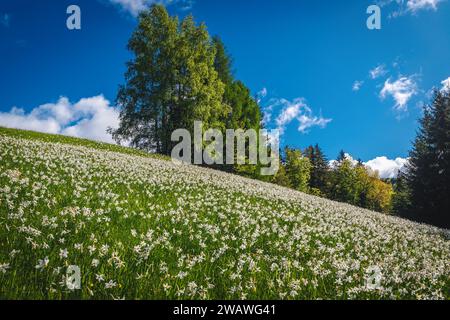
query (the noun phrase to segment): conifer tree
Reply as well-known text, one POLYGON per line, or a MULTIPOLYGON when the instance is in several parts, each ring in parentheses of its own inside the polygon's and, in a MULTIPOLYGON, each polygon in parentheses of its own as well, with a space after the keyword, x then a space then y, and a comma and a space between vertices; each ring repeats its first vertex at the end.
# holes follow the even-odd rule
POLYGON ((315 146, 310 146, 304 150, 304 155, 310 160, 311 164, 311 172, 310 187, 314 189, 320 190, 321 194, 325 194, 328 184, 329 167, 328 162, 323 152, 317 143, 315 146))
MULTIPOLYGON (((220 79, 225 85, 225 90, 223 96, 223 103, 227 106, 229 111, 222 120, 227 129, 240 129, 245 131, 251 129, 257 132, 261 129, 261 112, 258 103, 252 96, 250 91, 243 82, 234 79, 232 68, 232 59, 220 37, 216 36, 212 39, 216 50, 216 53, 214 65, 220 79)), ((255 178, 264 178, 259 175, 260 166, 248 165, 224 165, 219 168, 228 171, 233 171, 239 174, 255 178)), ((248 153, 248 145, 247 150, 248 153)))
POLYGON ((402 215, 406 216, 411 210, 411 195, 408 184, 407 178, 404 172, 399 172, 398 176, 393 183, 393 188, 394 194, 392 200, 392 213, 398 215, 402 216, 402 215))
POLYGON ((403 216, 422 222, 433 224, 441 227, 450 228, 450 116, 450 92, 438 91, 435 95, 434 99, 431 105, 425 108, 423 117, 420 121, 420 127, 411 152, 409 162, 406 171, 406 177, 411 194, 411 209, 407 212, 403 212, 403 216))

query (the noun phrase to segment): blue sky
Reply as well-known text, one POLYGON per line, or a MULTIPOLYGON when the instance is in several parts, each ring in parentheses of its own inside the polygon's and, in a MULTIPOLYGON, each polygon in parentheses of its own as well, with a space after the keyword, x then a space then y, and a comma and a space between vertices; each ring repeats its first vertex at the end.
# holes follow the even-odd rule
MULTIPOLYGON (((378 159, 380 166, 395 166, 402 162, 382 160, 407 157, 417 126, 423 102, 429 102, 429 92, 433 87, 441 88, 450 75, 450 0, 386 0, 381 3, 382 30, 368 30, 366 8, 377 1, 350 0, 332 1, 268 0, 178 0, 166 1, 170 13, 182 16, 192 12, 197 21, 204 21, 212 35, 220 34, 233 57, 236 77, 246 83, 255 95, 259 93, 268 128, 279 128, 283 130, 282 143, 303 148, 309 144, 320 143, 329 158, 335 158, 340 149, 367 162, 378 159)), ((126 62, 132 56, 126 49, 126 43, 136 24, 135 14, 151 0, 13 0, 3 0, 0 4, 0 125, 31 128, 37 130, 82 136, 108 141, 103 128, 117 123, 117 111, 113 107, 118 85, 122 83, 126 62), (66 25, 66 9, 71 3, 81 7, 81 30, 67 30, 66 25)))

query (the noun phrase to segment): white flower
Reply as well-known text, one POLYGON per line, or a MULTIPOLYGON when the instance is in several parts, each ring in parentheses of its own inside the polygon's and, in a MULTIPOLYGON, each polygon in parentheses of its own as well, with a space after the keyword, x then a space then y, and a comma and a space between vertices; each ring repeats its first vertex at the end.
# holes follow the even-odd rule
POLYGON ((49 261, 48 257, 43 258, 45 259, 38 260, 38 265, 35 266, 36 269, 43 269, 48 265, 49 261))
POLYGON ((12 249, 14 250, 11 250, 10 254, 9 254, 11 258, 14 258, 19 252, 20 254, 20 250, 12 249))
POLYGON ((97 267, 99 264, 100 263, 98 259, 93 259, 91 263, 91 264, 93 267, 97 267))
MULTIPOLYGON (((310 296, 314 299, 340 297, 367 298, 364 273, 366 266, 379 265, 383 270, 383 289, 371 292, 379 299, 402 298, 444 299, 448 297, 445 282, 449 275, 450 247, 448 238, 438 229, 344 204, 333 202, 274 185, 195 166, 176 166, 167 161, 96 150, 84 147, 14 138, 4 134, 0 128, 0 205, 6 208, 0 228, 3 235, 13 240, 3 244, 3 255, 8 257, 0 266, 0 275, 22 274, 21 281, 34 282, 31 270, 20 270, 16 260, 27 262, 32 256, 18 253, 32 251, 40 257, 47 255, 58 259, 85 250, 87 255, 79 262, 88 275, 94 274, 92 286, 86 288, 88 295, 95 297, 98 292, 119 287, 119 283, 109 279, 139 280, 143 285, 140 289, 123 292, 127 298, 152 298, 152 291, 138 291, 146 287, 145 282, 151 280, 165 292, 179 298, 213 299, 217 297, 215 278, 207 278, 212 274, 231 280, 223 290, 225 298, 254 297, 258 295, 286 299, 310 296), (61 197, 72 197, 74 190, 79 196, 63 213, 52 211, 61 204, 61 197), (134 230, 132 219, 143 223, 138 231, 134 230), (267 292, 261 292, 260 283, 267 283, 267 292), (6 167, 23 173, 5 172, 6 167), (118 239, 117 234, 127 236, 118 239)), ((58 282, 66 274, 67 260, 51 266, 47 257, 37 262, 36 269, 48 271, 49 292, 57 292, 66 285, 66 281, 58 282)), ((4 292, 13 292, 15 283, 11 280, 1 284, 4 292)), ((108 296, 119 293, 110 290, 108 296)))
POLYGON ((104 275, 102 274, 96 274, 96 276, 95 276, 97 281, 102 282, 104 282, 104 275))
POLYGON ((108 281, 110 282, 105 283, 105 289, 109 289, 113 288, 117 286, 117 283, 112 280, 108 281))
POLYGON ((0 272, 2 273, 6 273, 7 269, 11 268, 10 267, 10 264, 8 263, 2 263, 4 264, 0 264, 0 272))
POLYGON ((59 257, 62 258, 67 258, 68 256, 68 250, 66 249, 62 250, 64 249, 60 249, 59 257))

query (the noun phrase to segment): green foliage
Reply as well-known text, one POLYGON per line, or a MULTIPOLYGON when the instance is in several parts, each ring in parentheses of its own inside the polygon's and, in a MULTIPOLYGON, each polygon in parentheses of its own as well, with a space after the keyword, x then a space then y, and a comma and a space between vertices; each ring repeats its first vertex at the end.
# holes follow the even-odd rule
POLYGON ((360 187, 358 179, 357 172, 354 168, 350 160, 344 158, 344 159, 337 163, 337 167, 331 174, 331 178, 330 195, 333 200, 344 202, 355 205, 359 204, 360 198, 360 187))
MULTIPOLYGON (((128 63, 128 70, 125 76, 126 84, 120 88, 117 101, 122 108, 120 116, 120 127, 116 130, 110 130, 115 140, 119 142, 123 140, 131 141, 131 145, 140 149, 149 150, 168 155, 175 144, 171 142, 171 133, 178 128, 188 129, 192 134, 194 121, 202 121, 204 130, 211 128, 220 129, 224 134, 226 129, 260 130, 261 114, 258 104, 251 96, 250 91, 242 82, 234 80, 231 68, 232 61, 226 50, 225 46, 218 36, 211 39, 204 24, 197 26, 190 15, 180 22, 176 17, 171 17, 163 6, 155 5, 139 15, 139 23, 130 40, 128 47, 134 54, 134 59, 128 63)), ((214 168, 260 179, 258 172, 259 167, 248 165, 215 165, 214 168)))
POLYGON ((271 182, 284 187, 291 187, 291 183, 286 171, 286 168, 282 161, 279 161, 279 168, 278 172, 274 175, 271 182))
POLYGON ((234 80, 233 81, 233 76, 231 68, 232 68, 232 59, 228 53, 227 54, 226 48, 223 42, 218 35, 212 38, 213 44, 216 48, 216 52, 214 64, 215 69, 218 73, 219 78, 223 83, 227 85, 231 84, 234 80))
POLYGON ((414 143, 410 156, 409 164, 406 171, 406 177, 411 194, 411 210, 401 213, 402 216, 423 222, 430 223, 441 227, 450 228, 450 171, 450 92, 436 92, 433 103, 425 108, 423 117, 420 122, 420 128, 414 143))
POLYGON ((240 81, 235 81, 227 86, 224 95, 224 102, 229 105, 232 111, 225 120, 227 124, 227 128, 248 130, 249 129, 253 129, 257 131, 260 129, 261 118, 261 114, 259 106, 253 97, 251 97, 250 90, 240 81))
POLYGON ((128 63, 128 69, 125 76, 126 84, 119 89, 117 102, 122 108, 120 116, 120 128, 111 131, 116 141, 129 140, 132 146, 145 150, 151 150, 168 155, 174 144, 169 140, 174 129, 185 128, 193 132, 193 121, 203 121, 205 128, 224 128, 222 120, 230 110, 221 102, 225 87, 214 68, 216 50, 204 25, 197 26, 191 16, 186 17, 180 24, 176 17, 170 17, 162 5, 155 5, 140 14, 138 26, 129 41, 128 48, 134 53, 134 59, 128 63))
POLYGON ((286 161, 286 174, 289 180, 291 187, 299 191, 306 192, 309 190, 309 183, 311 172, 311 164, 308 158, 303 156, 302 152, 300 150, 292 149, 285 147, 286 161))
MULTIPOLYGON (((250 91, 243 82, 234 79, 232 69, 232 59, 228 53, 225 46, 219 36, 215 36, 212 40, 216 50, 214 65, 220 79, 225 84, 225 88, 223 96, 223 103, 227 106, 229 111, 222 120, 227 129, 238 129, 247 130, 252 129, 258 132, 261 128, 261 112, 258 103, 251 95, 250 91)), ((260 165, 225 165, 217 167, 219 169, 262 180, 267 180, 267 178, 260 175, 260 165)))
POLYGON ((392 201, 392 212, 397 215, 402 215, 412 210, 411 205, 411 194, 406 177, 404 173, 400 172, 397 178, 394 183, 394 193, 392 201))
POLYGON ((325 194, 328 186, 329 181, 329 170, 330 170, 327 159, 317 143, 314 147, 310 146, 304 151, 304 155, 310 160, 311 164, 311 168, 310 189, 316 189, 315 193, 317 194, 319 190, 319 194, 325 194))
POLYGON ((387 213, 391 212, 392 208, 392 198, 394 194, 392 184, 380 180, 377 173, 372 172, 369 168, 365 168, 364 166, 358 165, 356 169, 358 172, 357 176, 358 176, 360 191, 360 201, 358 205, 365 208, 376 211, 380 212, 387 213))
POLYGON ((332 171, 331 176, 330 195, 332 199, 343 202, 355 205, 372 210, 387 213, 391 211, 393 191, 391 184, 384 182, 379 179, 378 174, 373 172, 359 161, 355 166, 341 151, 339 158, 343 159, 338 163, 336 168, 332 171))
POLYGON ((280 164, 280 171, 273 177, 272 182, 282 186, 288 187, 320 197, 327 197, 337 201, 344 202, 372 210, 387 213, 391 212, 392 208, 392 200, 394 193, 392 185, 381 180, 376 172, 373 172, 360 161, 356 165, 348 159, 342 150, 338 157, 339 160, 331 169, 320 147, 316 144, 314 147, 310 146, 304 150, 303 154, 298 150, 285 148, 285 165, 280 164))

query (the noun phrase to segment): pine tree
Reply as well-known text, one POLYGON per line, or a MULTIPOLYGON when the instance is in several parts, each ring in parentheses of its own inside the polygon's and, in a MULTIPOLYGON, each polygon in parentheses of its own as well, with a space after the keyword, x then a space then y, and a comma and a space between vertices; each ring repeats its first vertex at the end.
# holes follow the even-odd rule
POLYGON ((410 213, 412 208, 411 205, 411 193, 407 182, 407 178, 403 172, 399 172, 399 173, 393 184, 394 194, 392 200, 392 210, 393 214, 400 215, 406 215, 409 211, 410 213))
POLYGON ((423 117, 420 121, 420 127, 411 152, 409 163, 407 167, 406 176, 411 193, 411 211, 402 214, 402 215, 415 220, 432 224, 442 227, 450 228, 450 120, 450 92, 436 92, 432 105, 425 108, 423 117))
POLYGON ((328 161, 326 157, 321 149, 317 143, 314 148, 315 157, 314 158, 314 170, 311 177, 311 184, 323 192, 325 192, 327 188, 328 180, 329 168, 328 161))
POLYGON ((317 143, 315 146, 310 146, 305 149, 304 153, 305 157, 309 158, 312 167, 311 172, 310 186, 312 190, 315 190, 314 193, 320 195, 325 195, 327 191, 329 180, 329 167, 328 162, 323 152, 317 143))
POLYGON ((261 112, 258 104, 252 96, 250 91, 243 82, 234 79, 232 69, 232 59, 220 37, 216 36, 212 39, 216 50, 214 65, 220 79, 225 85, 225 91, 223 97, 224 103, 229 106, 230 111, 226 116, 225 121, 229 129, 239 129, 246 130, 250 129, 259 130, 261 121, 261 112))
MULTIPOLYGON (((229 111, 222 120, 227 129, 241 129, 245 131, 251 129, 258 132, 261 126, 261 112, 258 103, 252 96, 250 91, 243 82, 234 79, 232 69, 232 59, 228 53, 224 44, 218 36, 213 37, 213 43, 216 49, 216 53, 214 65, 220 79, 225 85, 225 89, 223 97, 224 104, 228 106, 229 111)), ((255 178, 262 178, 259 174, 259 166, 249 165, 234 165, 232 166, 224 165, 219 168, 228 171, 233 171, 239 174, 255 178)))
POLYGON ((338 155, 337 159, 336 160, 337 162, 341 162, 346 159, 346 154, 344 150, 341 150, 338 155))

